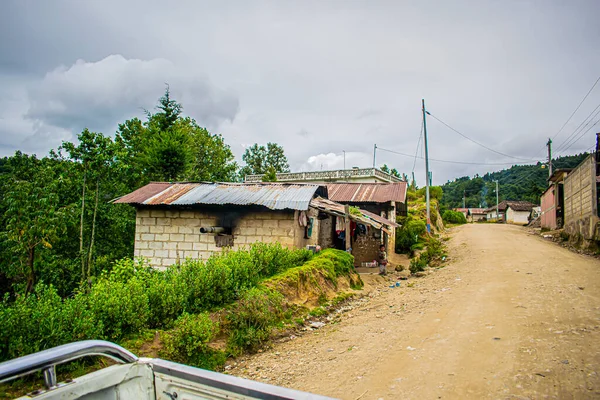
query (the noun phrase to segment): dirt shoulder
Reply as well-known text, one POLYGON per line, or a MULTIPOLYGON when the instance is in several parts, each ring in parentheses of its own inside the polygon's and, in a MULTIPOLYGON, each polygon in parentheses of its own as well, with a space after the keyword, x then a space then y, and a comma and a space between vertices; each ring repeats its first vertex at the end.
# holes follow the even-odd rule
POLYGON ((334 323, 283 343, 276 343, 271 350, 238 360, 227 372, 235 375, 343 399, 446 398, 596 398, 600 395, 600 379, 597 372, 600 362, 600 260, 574 253, 527 233, 525 229, 508 225, 471 224, 452 229, 449 244, 450 265, 426 277, 403 282, 399 288, 389 288, 389 282, 374 281, 375 289, 334 323))

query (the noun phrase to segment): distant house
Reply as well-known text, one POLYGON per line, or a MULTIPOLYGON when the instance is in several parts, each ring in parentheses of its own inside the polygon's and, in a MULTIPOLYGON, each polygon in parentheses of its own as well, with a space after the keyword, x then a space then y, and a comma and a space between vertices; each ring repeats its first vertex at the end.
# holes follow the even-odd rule
POLYGON ((523 224, 523 225, 528 223, 531 212, 536 206, 530 202, 522 201, 506 201, 505 221, 506 223, 517 224, 523 224))
POLYGON ((502 221, 506 223, 519 224, 527 224, 529 220, 529 216, 535 205, 529 202, 523 201, 515 201, 505 200, 498 204, 498 207, 494 206, 485 210, 487 219, 490 220, 502 221), (496 215, 496 211, 498 208, 498 215, 496 215))
POLYGON ((114 203, 132 204, 136 209, 136 226, 134 256, 147 258, 151 266, 164 268, 189 258, 196 259, 205 259, 228 248, 236 250, 256 242, 277 243, 289 248, 303 248, 309 246, 335 247, 344 250, 351 246, 344 241, 335 243, 336 231, 326 221, 337 220, 336 229, 344 232, 345 236, 351 236, 351 226, 360 226, 381 238, 383 233, 399 225, 394 222, 360 209, 355 209, 353 213, 346 212, 344 205, 327 200, 327 186, 311 184, 258 183, 254 184, 220 183, 182 183, 154 182, 118 199, 114 203))
POLYGON ((453 211, 462 213, 465 217, 466 218, 468 217, 468 213, 469 209, 467 208, 454 208, 453 211))
POLYGON ((564 219, 564 180, 573 169, 556 169, 548 180, 549 186, 541 197, 541 228, 551 230, 559 229, 563 227, 564 219))
POLYGON ((482 208, 469 208, 468 213, 467 220, 473 222, 485 221, 487 217, 486 209, 482 208))
POLYGON ((504 219, 504 213, 506 209, 506 205, 503 202, 498 204, 498 207, 494 206, 489 208, 485 210, 486 215, 486 219, 489 221, 503 221, 504 219))

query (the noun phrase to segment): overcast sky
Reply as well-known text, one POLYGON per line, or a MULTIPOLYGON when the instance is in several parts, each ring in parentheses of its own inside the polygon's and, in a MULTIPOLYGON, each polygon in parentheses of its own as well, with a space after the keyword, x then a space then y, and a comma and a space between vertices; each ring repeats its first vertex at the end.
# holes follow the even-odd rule
MULTIPOLYGON (((414 155, 420 134, 422 97, 432 114, 474 140, 507 155, 528 160, 544 158, 547 137, 554 137, 600 75, 600 1, 286 1, 56 1, 3 0, 0 4, 0 156, 11 155, 16 149, 42 156, 65 140, 72 140, 84 128, 113 135, 118 123, 153 107, 168 81, 174 97, 183 103, 184 111, 214 133, 221 133, 239 160, 246 145, 274 141, 284 146, 292 171, 342 168, 345 149, 347 166, 371 167, 374 143, 383 149, 414 155)), ((431 118, 427 119, 431 159, 493 164, 518 161, 480 148, 431 118)), ((592 126, 600 116, 585 120, 600 102, 600 83, 554 141, 556 150, 582 123, 582 138, 563 153, 583 152, 593 146, 600 124, 592 126)), ((430 162, 436 184, 461 176, 500 169, 504 166, 430 162)), ((385 163, 410 176, 414 158, 377 150, 377 166, 385 163)), ((424 161, 417 158, 415 173, 420 184, 424 183, 424 161)))

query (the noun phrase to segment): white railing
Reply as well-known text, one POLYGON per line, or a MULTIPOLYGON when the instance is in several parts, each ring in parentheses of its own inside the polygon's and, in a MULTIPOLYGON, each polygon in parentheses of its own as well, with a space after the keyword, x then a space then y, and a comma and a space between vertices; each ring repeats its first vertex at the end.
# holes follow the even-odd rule
MULTIPOLYGON (((333 181, 345 179, 375 177, 388 182, 400 182, 402 179, 382 171, 376 168, 357 168, 355 169, 320 171, 292 173, 280 173, 276 174, 277 180, 278 182, 303 181, 333 181)), ((245 178, 245 182, 262 182, 263 175, 258 175, 247 175, 245 178)))

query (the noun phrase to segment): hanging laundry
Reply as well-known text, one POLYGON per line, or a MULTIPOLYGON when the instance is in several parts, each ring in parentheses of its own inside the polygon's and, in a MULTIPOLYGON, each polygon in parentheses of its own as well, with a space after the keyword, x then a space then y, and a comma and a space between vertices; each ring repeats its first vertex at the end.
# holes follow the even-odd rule
POLYGON ((307 215, 305 211, 301 211, 299 214, 298 221, 300 226, 302 227, 306 227, 308 224, 308 219, 307 215))

